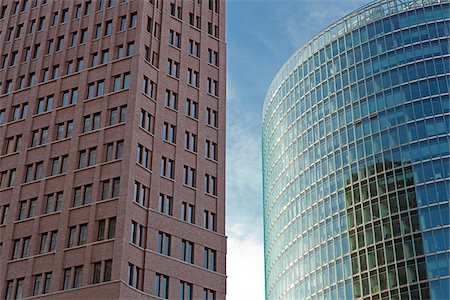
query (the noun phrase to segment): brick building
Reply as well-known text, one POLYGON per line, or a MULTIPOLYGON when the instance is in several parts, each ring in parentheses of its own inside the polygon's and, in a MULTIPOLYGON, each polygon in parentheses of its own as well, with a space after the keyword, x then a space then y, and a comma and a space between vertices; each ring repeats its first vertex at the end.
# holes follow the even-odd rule
POLYGON ((9 1, 2 0, 0 8, 0 298, 115 298, 224 299, 226 294, 225 179, 225 88, 226 84, 225 1, 209 0, 120 0, 86 1, 29 0, 9 1))

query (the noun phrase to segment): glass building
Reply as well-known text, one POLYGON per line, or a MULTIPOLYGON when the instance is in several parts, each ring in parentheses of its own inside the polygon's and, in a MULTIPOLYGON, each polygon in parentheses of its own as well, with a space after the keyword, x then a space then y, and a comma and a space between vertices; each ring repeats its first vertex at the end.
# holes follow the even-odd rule
POLYGON ((450 147, 450 105, 449 92, 450 66, 449 45, 450 9, 448 0, 393 0, 373 2, 352 13, 325 29, 294 53, 277 74, 267 93, 263 116, 263 148, 266 299, 450 299, 450 147))

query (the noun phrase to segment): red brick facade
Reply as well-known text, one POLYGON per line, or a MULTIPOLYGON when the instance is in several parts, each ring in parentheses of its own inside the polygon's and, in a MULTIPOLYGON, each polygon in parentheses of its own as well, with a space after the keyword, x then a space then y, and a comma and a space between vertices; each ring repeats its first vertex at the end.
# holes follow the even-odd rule
POLYGON ((0 9, 0 298, 37 297, 92 299, 146 299, 154 297, 177 299, 183 294, 185 299, 224 299, 226 291, 225 182, 225 97, 226 77, 225 2, 213 0, 105 0, 101 1, 71 0, 2 0, 0 9))

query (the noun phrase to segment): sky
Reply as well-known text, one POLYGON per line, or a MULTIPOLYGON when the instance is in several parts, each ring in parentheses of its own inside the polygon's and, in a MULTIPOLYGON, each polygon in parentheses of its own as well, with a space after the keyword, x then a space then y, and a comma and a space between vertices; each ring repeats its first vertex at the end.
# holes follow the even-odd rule
POLYGON ((226 217, 228 242, 227 265, 227 300, 243 300, 264 299, 263 223, 262 202, 261 131, 262 109, 267 90, 272 80, 285 61, 301 46, 317 33, 329 25, 370 1, 366 0, 227 0, 227 157, 227 208, 226 217))

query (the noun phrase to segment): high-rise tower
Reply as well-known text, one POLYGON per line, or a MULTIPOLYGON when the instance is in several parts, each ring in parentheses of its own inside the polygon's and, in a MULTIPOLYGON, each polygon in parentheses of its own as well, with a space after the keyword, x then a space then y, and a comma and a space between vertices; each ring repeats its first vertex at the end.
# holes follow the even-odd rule
POLYGON ((291 57, 277 74, 267 94, 263 119, 263 147, 266 295, 269 299, 449 299, 450 295, 450 206, 450 150, 449 146, 450 118, 449 84, 450 68, 449 45, 450 9, 448 0, 422 0, 416 1, 384 0, 373 2, 350 14, 319 33, 291 57))
POLYGON ((0 8, 0 298, 46 297, 59 298, 120 298, 225 299, 225 262, 226 248, 225 225, 225 51, 225 2, 216 0, 75 0, 71 1, 43 0, 2 0, 0 8))

